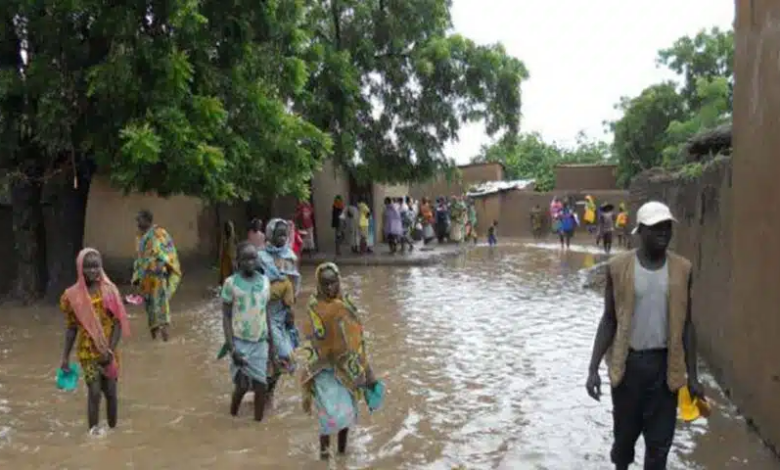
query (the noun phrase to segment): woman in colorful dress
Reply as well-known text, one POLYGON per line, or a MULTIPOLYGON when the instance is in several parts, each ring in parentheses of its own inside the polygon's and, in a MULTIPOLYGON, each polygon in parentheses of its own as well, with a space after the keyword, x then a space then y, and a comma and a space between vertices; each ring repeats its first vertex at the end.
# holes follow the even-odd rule
POLYGON ((302 326, 304 343, 299 350, 302 367, 301 383, 303 395, 303 410, 309 414, 314 404, 319 425, 320 458, 326 460, 330 457, 331 435, 338 434, 337 448, 340 455, 346 452, 349 429, 356 423, 358 415, 358 402, 363 398, 366 391, 373 391, 377 383, 367 357, 362 324, 358 316, 357 309, 348 296, 342 293, 339 269, 334 263, 324 263, 316 269, 316 293, 311 296, 308 305, 308 315, 302 326))
POLYGON ((436 238, 435 225, 435 218, 433 209, 431 204, 427 197, 423 197, 420 209, 420 220, 423 226, 423 239, 425 246, 436 238))
POLYGON ((300 228, 299 232, 302 237, 302 249, 310 254, 316 251, 315 236, 315 218, 314 209, 309 201, 300 201, 296 209, 296 212, 294 220, 296 227, 300 228))
POLYGON ((628 212, 625 203, 619 203, 619 211, 615 222, 615 226, 618 239, 618 247, 627 247, 630 236, 628 232, 628 212))
POLYGON ((77 260, 77 282, 63 293, 59 305, 66 318, 65 344, 62 358, 61 369, 66 372, 70 372, 69 357, 74 345, 77 345, 77 355, 87 387, 88 397, 87 417, 90 433, 94 434, 98 432, 99 413, 101 397, 105 396, 107 404, 107 421, 110 428, 116 427, 118 420, 118 403, 117 384, 119 364, 118 346, 121 336, 127 337, 130 332, 126 314, 119 291, 103 271, 101 257, 98 251, 90 248, 84 248, 79 254, 77 260))
POLYGON ((132 284, 138 287, 143 298, 147 315, 148 325, 152 338, 156 339, 159 331, 164 341, 168 341, 169 337, 168 329, 170 324, 170 301, 179 286, 182 276, 177 252, 172 238, 166 230, 157 225, 153 224, 153 216, 150 211, 141 210, 136 219, 140 235, 138 243, 138 251, 134 266, 132 284))
MULTIPOLYGON (((583 216, 583 222, 589 233, 594 234, 597 229, 597 207, 596 203, 594 199, 591 195, 585 195, 585 212, 583 216)), ((598 245, 598 238, 597 243, 598 245)))
POLYGON ((366 253, 373 244, 373 240, 368 240, 372 233, 371 228, 371 218, 372 214, 370 208, 365 202, 361 201, 358 205, 359 217, 359 225, 360 241, 359 245, 361 253, 366 253))
POLYGON ((272 393, 281 374, 285 371, 292 373, 294 369, 293 349, 297 346, 298 337, 293 310, 293 306, 300 287, 300 275, 297 268, 297 257, 288 244, 289 229, 288 223, 281 219, 276 218, 269 221, 266 227, 266 237, 268 241, 265 248, 258 252, 260 266, 266 276, 271 283, 270 290, 270 300, 268 304, 268 316, 273 348, 271 356, 271 365, 273 370, 268 379, 268 392, 272 393))

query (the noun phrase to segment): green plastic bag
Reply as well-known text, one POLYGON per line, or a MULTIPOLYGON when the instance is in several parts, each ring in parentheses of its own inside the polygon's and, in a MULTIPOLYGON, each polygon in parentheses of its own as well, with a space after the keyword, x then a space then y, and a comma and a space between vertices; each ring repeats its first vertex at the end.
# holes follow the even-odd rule
POLYGON ((66 371, 59 367, 56 374, 56 384, 58 389, 66 391, 71 391, 76 390, 81 371, 80 366, 76 363, 70 363, 69 366, 70 370, 66 371))

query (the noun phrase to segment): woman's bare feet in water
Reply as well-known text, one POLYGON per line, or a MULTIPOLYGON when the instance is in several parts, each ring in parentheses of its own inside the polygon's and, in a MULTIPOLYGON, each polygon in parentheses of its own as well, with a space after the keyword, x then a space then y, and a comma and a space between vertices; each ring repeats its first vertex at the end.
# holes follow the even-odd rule
POLYGON ((153 340, 156 340, 159 332, 161 337, 164 342, 168 342, 169 340, 169 334, 167 326, 162 326, 160 327, 152 328, 150 331, 151 336, 153 340))

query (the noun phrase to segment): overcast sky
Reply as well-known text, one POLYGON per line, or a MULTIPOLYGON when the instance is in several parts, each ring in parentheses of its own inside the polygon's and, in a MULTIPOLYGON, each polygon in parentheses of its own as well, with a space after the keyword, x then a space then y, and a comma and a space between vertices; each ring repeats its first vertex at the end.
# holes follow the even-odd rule
MULTIPOLYGON (((604 133, 602 122, 617 117, 613 106, 621 96, 634 96, 647 86, 673 76, 655 65, 657 50, 670 46, 678 37, 694 34, 703 28, 718 26, 724 29, 732 26, 735 0, 497 0, 453 0, 452 15, 456 31, 480 43, 502 42, 509 53, 523 60, 530 73, 530 79, 522 85, 522 131, 539 131, 548 140, 570 146, 581 129, 591 137, 612 140, 604 133)), ((448 146, 447 154, 459 163, 468 163, 484 143, 490 142, 481 124, 461 128, 459 141, 448 146)))

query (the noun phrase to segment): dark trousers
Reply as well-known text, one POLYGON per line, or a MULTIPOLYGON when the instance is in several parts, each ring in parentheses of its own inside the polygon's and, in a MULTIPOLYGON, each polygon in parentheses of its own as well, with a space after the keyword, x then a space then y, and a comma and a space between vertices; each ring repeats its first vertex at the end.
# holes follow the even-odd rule
POLYGON ((667 349, 658 349, 646 351, 630 351, 627 358, 624 377, 619 385, 612 389, 613 413, 613 429, 614 441, 610 457, 618 470, 626 469, 634 460, 636 442, 641 434, 644 438, 646 446, 644 470, 665 470, 668 454, 671 448, 675 430, 677 411, 677 392, 670 392, 667 383, 667 349))

